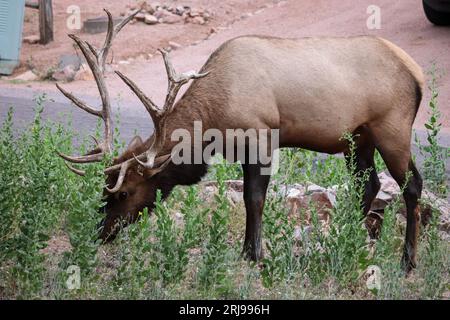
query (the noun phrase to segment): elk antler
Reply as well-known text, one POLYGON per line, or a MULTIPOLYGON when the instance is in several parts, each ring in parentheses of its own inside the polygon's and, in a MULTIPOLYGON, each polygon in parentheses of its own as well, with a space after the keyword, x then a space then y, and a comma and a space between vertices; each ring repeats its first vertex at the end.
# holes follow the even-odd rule
MULTIPOLYGON (((118 71, 115 72, 133 91, 145 106, 155 124, 155 130, 152 143, 149 149, 141 154, 118 164, 105 168, 105 174, 119 173, 115 186, 110 189, 106 188, 108 192, 115 193, 120 189, 129 167, 136 163, 148 169, 147 174, 153 175, 164 169, 171 160, 170 154, 155 158, 163 146, 165 131, 165 121, 167 117, 174 109, 177 95, 182 86, 191 80, 205 77, 208 73, 197 73, 193 71, 180 74, 176 73, 166 51, 159 50, 163 57, 168 77, 168 91, 163 108, 159 107, 139 89, 135 83, 118 71)), ((114 27, 112 16, 105 8, 108 18, 108 28, 107 35, 102 48, 98 49, 92 45, 74 35, 69 35, 75 42, 81 50, 94 76, 102 101, 102 110, 96 110, 66 91, 57 84, 58 89, 77 106, 87 112, 102 119, 104 123, 104 141, 100 143, 93 137, 96 147, 86 155, 80 156, 69 156, 58 152, 60 156, 68 162, 77 163, 86 163, 102 161, 105 155, 111 153, 113 148, 113 134, 110 99, 104 78, 105 64, 113 39, 117 34, 140 10, 136 11, 114 27)), ((84 170, 77 169, 66 163, 67 167, 78 175, 85 175, 84 170)))
MULTIPOLYGON (((209 72, 202 73, 198 73, 194 71, 190 71, 182 74, 177 74, 170 60, 168 52, 164 50, 159 50, 162 55, 164 61, 168 79, 168 91, 163 108, 158 107, 153 101, 144 94, 134 82, 117 70, 116 74, 125 82, 141 101, 149 113, 155 125, 154 137, 153 142, 148 150, 144 153, 134 158, 139 164, 148 169, 154 168, 156 156, 163 146, 165 133, 165 122, 166 118, 173 110, 175 106, 175 100, 179 91, 183 85, 194 79, 198 79, 207 76, 209 72), (142 155, 145 155, 146 160, 145 162, 141 161, 142 155)), ((167 162, 171 160, 168 158, 167 162)))
MULTIPOLYGON (((111 154, 113 149, 113 123, 111 115, 111 106, 109 93, 105 81, 105 65, 112 42, 115 37, 126 24, 133 19, 136 14, 140 12, 140 9, 134 12, 114 27, 113 19, 111 14, 108 10, 104 9, 108 17, 108 26, 106 38, 101 48, 97 48, 73 34, 68 36, 77 44, 85 58, 93 74, 102 102, 102 110, 96 110, 64 89, 59 84, 55 84, 62 93, 65 96, 81 109, 93 115, 102 119, 104 123, 104 141, 100 143, 94 138, 96 147, 86 155, 80 156, 69 156, 59 152, 58 153, 62 158, 69 162, 76 163, 85 163, 98 162, 102 160, 106 154, 111 154)), ((84 175, 84 171, 74 168, 67 164, 70 169, 77 174, 84 175)))

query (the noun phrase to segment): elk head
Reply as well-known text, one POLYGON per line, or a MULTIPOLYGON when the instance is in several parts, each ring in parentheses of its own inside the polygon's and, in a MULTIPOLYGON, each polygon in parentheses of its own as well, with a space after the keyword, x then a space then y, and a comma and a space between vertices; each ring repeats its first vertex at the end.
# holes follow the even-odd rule
MULTIPOLYGON (((134 82, 118 71, 115 72, 139 98, 153 120, 155 129, 151 137, 144 141, 139 137, 135 137, 124 152, 119 156, 113 159, 112 164, 104 170, 106 181, 104 192, 106 203, 102 210, 106 215, 102 222, 100 236, 104 240, 110 240, 114 238, 118 230, 118 226, 133 222, 138 218, 140 212, 146 207, 153 209, 157 190, 161 189, 166 195, 171 188, 165 179, 169 177, 161 174, 171 162, 171 153, 162 154, 168 117, 175 108, 175 100, 181 87, 193 79, 200 79, 209 73, 197 73, 192 71, 181 74, 176 73, 170 61, 168 53, 160 49, 164 61, 168 77, 168 91, 163 108, 158 106, 140 90, 134 82)), ((108 16, 108 30, 103 46, 99 49, 74 35, 69 35, 80 49, 93 73, 102 102, 102 110, 96 110, 65 90, 57 84, 57 88, 78 107, 87 112, 102 119, 104 123, 104 141, 100 142, 94 138, 96 147, 86 155, 78 156, 70 156, 60 153, 59 154, 66 162, 67 167, 75 173, 83 176, 86 172, 67 163, 83 164, 102 161, 108 155, 112 155, 113 149, 113 125, 109 92, 105 80, 105 63, 113 40, 118 33, 140 10, 135 12, 114 27, 112 16, 109 11, 105 10, 108 16)))

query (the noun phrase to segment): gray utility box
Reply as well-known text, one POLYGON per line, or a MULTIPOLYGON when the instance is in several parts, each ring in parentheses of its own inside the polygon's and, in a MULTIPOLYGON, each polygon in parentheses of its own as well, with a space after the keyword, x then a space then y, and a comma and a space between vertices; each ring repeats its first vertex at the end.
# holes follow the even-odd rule
POLYGON ((22 41, 22 33, 25 4, 25 0, 0 0, 0 74, 4 74, 8 75, 12 73, 14 69, 19 63, 21 43, 22 41))

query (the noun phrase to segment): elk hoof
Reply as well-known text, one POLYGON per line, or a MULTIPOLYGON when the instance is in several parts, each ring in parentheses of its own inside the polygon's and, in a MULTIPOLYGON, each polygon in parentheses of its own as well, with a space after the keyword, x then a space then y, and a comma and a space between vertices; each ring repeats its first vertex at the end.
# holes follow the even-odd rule
POLYGON ((254 247, 256 246, 248 245, 244 245, 243 251, 242 252, 242 256, 247 260, 256 262, 262 260, 264 256, 263 253, 262 248, 259 249, 259 250, 254 247))
POLYGON ((404 254, 402 258, 401 263, 402 268, 405 273, 405 276, 408 276, 411 272, 412 270, 416 268, 416 262, 414 258, 409 256, 408 254, 404 254))

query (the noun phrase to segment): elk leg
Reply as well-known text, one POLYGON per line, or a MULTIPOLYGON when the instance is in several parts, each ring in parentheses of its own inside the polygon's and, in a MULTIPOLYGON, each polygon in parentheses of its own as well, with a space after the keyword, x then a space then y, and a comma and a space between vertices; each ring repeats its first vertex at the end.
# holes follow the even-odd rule
POLYGON ((246 228, 243 255, 248 259, 255 261, 260 260, 263 256, 261 233, 262 219, 263 210, 265 201, 267 188, 270 180, 270 175, 262 175, 261 170, 263 166, 259 164, 242 164, 244 176, 244 199, 246 210, 246 228))
POLYGON ((422 179, 411 158, 409 147, 409 139, 404 142, 405 145, 402 149, 401 144, 397 139, 385 140, 398 143, 396 144, 385 146, 382 145, 378 147, 381 154, 387 166, 389 171, 400 187, 404 187, 403 196, 406 204, 407 214, 407 223, 404 248, 402 260, 402 267, 408 274, 416 265, 417 240, 419 228, 420 215, 419 211, 418 200, 421 196, 422 188, 422 179), (408 171, 412 174, 407 181, 408 171))
POLYGON ((403 194, 407 209, 407 223, 404 250, 402 260, 402 267, 407 273, 416 267, 416 260, 417 240, 420 223, 420 216, 418 200, 421 196, 422 188, 422 179, 412 160, 409 160, 409 171, 413 174, 408 181, 403 194))
MULTIPOLYGON (((369 175, 368 180, 364 181, 363 211, 364 216, 366 216, 370 209, 371 205, 377 194, 379 190, 381 185, 376 171, 374 160, 374 154, 375 148, 373 144, 369 144, 371 145, 358 146, 355 153, 355 158, 356 166, 354 174, 359 177, 362 177, 367 170, 369 171, 369 175)), ((347 162, 348 167, 350 159, 350 154, 345 153, 345 157, 347 162)))

